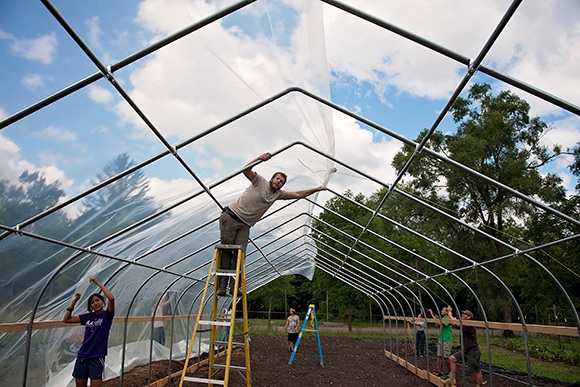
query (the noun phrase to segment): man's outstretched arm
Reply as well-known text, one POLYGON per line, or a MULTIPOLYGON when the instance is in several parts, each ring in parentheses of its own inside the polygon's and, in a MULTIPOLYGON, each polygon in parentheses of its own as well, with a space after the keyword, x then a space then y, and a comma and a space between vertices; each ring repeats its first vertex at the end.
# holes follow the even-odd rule
POLYGON ((271 158, 271 154, 268 152, 266 152, 251 160, 247 163, 246 162, 246 166, 250 166, 250 167, 244 170, 243 173, 250 181, 255 177, 256 173, 257 172, 253 171, 251 166, 250 165, 259 160, 263 161, 267 161, 271 158))
POLYGON ((328 189, 324 186, 320 186, 318 187, 291 192, 289 192, 287 197, 285 198, 286 200, 291 199, 297 199, 304 198, 316 192, 322 191, 328 189))

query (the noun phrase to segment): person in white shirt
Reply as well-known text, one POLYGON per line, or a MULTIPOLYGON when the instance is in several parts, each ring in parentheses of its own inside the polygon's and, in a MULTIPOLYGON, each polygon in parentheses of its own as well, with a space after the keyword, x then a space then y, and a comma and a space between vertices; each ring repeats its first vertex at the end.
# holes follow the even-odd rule
MULTIPOLYGON (((152 312, 155 317, 162 316, 164 315, 163 311, 170 304, 174 297, 175 292, 170 292, 163 295, 159 295, 154 303, 152 308, 152 312), (159 297, 163 296, 163 300, 159 302, 159 297)), ((154 323, 153 335, 153 339, 162 345, 165 345, 165 340, 164 321, 155 319, 153 325, 154 323)))
POLYGON ((415 327, 416 335, 415 348, 415 352, 417 356, 425 357, 426 339, 425 329, 427 324, 421 313, 420 312, 415 320, 414 318, 411 322, 415 327))
POLYGON ((299 330, 300 318, 295 313, 295 311, 292 307, 290 310, 290 314, 287 319, 287 321, 282 331, 287 331, 288 337, 289 347, 289 351, 293 351, 299 334, 299 330))

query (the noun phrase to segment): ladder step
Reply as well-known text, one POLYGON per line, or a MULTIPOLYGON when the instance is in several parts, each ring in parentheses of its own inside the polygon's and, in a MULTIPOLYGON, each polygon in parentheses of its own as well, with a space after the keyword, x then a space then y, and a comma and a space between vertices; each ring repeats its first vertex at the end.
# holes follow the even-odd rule
MULTIPOLYGON (((246 367, 244 366, 240 366, 230 365, 230 369, 233 369, 241 371, 245 371, 246 369, 246 367)), ((224 364, 214 364, 213 367, 216 368, 226 368, 226 365, 224 364)))
MULTIPOLYGON (((224 297, 233 298, 233 294, 227 293, 224 295, 218 295, 218 297, 224 297)), ((238 292, 238 296, 237 297, 238 299, 242 297, 242 292, 240 292, 242 291, 238 292)))
POLYGON ((194 377, 188 377, 186 376, 182 379, 185 381, 199 383, 203 383, 219 385, 225 385, 225 381, 223 380, 194 377))
MULTIPOLYGON (((239 347, 245 347, 245 343, 243 342, 232 342, 232 346, 239 347)), ((216 340, 215 342, 214 340, 214 344, 218 345, 222 345, 224 346, 230 343, 227 342, 229 341, 220 341, 216 340)))
POLYGON ((228 244, 219 244, 215 246, 216 249, 221 250, 240 250, 244 251, 245 250, 243 246, 242 245, 228 244))
POLYGON ((219 269, 213 274, 216 274, 218 276, 223 276, 236 277, 236 270, 224 269, 219 269))
POLYGON ((231 326, 231 323, 228 321, 218 321, 204 320, 200 320, 198 324, 201 325, 208 325, 223 326, 227 327, 231 326))

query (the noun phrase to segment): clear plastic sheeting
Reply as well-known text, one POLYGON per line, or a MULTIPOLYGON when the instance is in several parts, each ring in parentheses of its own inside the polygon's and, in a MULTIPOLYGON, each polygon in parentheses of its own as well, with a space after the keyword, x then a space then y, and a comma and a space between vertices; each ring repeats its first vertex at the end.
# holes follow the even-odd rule
MULTIPOLYGON (((150 341, 139 341, 128 344, 125 351, 122 346, 110 347, 105 367, 105 379, 112 379, 120 376, 123 352, 125 353, 124 360, 128 369, 149 363, 149 358, 144 358, 142 354, 151 352, 151 362, 170 358, 170 349, 154 341, 152 347, 150 341)), ((75 352, 66 352, 68 361, 65 367, 55 374, 50 374, 46 387, 75 387, 75 382, 72 376, 74 365, 74 361, 78 348, 74 348, 75 352)), ((185 340, 173 345, 172 355, 174 359, 180 360, 184 359, 187 353, 186 346, 188 344, 185 340)), ((199 353, 206 353, 209 349, 208 344, 195 342, 191 354, 196 357, 199 353)))
MULTIPOLYGON (((29 109, 18 122, 3 129, 0 136, 16 143, 27 153, 41 148, 45 154, 61 154, 71 162, 68 168, 47 164, 43 173, 15 182, 15 215, 0 222, 21 233, 3 231, 0 242, 0 260, 2 268, 0 312, 2 324, 60 321, 74 293, 82 294, 73 314, 85 313, 88 296, 98 290, 88 279, 95 275, 116 295, 116 320, 111 330, 106 375, 107 379, 153 360, 183 357, 195 318, 172 318, 196 313, 214 249, 219 240, 218 219, 222 208, 234 199, 250 184, 241 173, 246 162, 264 152, 273 152, 273 159, 254 168, 267 179, 278 170, 288 174, 287 190, 297 190, 327 184, 334 164, 313 150, 332 156, 334 149, 333 126, 330 109, 299 93, 286 93, 268 103, 262 102, 293 85, 328 99, 329 91, 321 3, 306 1, 262 1, 225 16, 110 74, 114 81, 98 80, 42 109, 32 97, 14 110, 29 109), (152 340, 152 315, 161 294, 176 293, 165 315, 166 347, 152 340), (23 126, 34 132, 49 122, 52 127, 65 129, 74 144, 41 142, 39 136, 21 137, 23 126), (31 203, 26 212, 20 204, 31 203)), ((316 249, 308 234, 314 206, 306 201, 276 203, 252 230, 246 261, 247 288, 249 292, 283 275, 300 274, 312 279, 316 249)), ((82 327, 72 326, 35 329, 28 335, 25 326, 15 332, 6 331, 0 335, 0 378, 5 385, 70 386, 72 367, 83 333, 82 327)), ((150 49, 155 44, 233 5, 225 2, 142 2, 134 11, 135 19, 128 25, 114 25, 115 8, 125 6, 112 1, 99 5, 107 9, 100 22, 111 29, 101 32, 110 38, 119 29, 131 31, 130 41, 138 34, 148 42, 133 51, 150 49), (156 9, 175 15, 175 24, 155 26, 144 21, 155 16, 156 9)), ((38 3, 29 12, 27 21, 53 17, 46 10, 53 7, 108 67, 134 52, 114 52, 116 46, 102 47, 84 33, 83 20, 76 15, 78 4, 38 3)), ((67 80, 57 82, 63 89, 98 71, 65 32, 53 22, 50 32, 58 39, 62 55, 80 64, 70 68, 67 80)))
MULTIPOLYGON (((60 322, 75 292, 82 294, 73 314, 84 313, 90 295, 98 290, 89 280, 94 275, 115 294, 115 320, 110 335, 106 379, 121 375, 136 365, 160 359, 178 359, 186 353, 215 246, 219 240, 218 219, 223 207, 235 200, 250 183, 242 173, 247 162, 268 151, 273 157, 252 167, 267 179, 279 170, 289 175, 285 189, 293 191, 324 185, 330 188, 300 200, 277 201, 251 230, 245 270, 248 293, 284 275, 299 274, 311 279, 316 268, 368 296, 395 325, 423 306, 452 303, 459 288, 477 305, 488 335, 491 322, 479 293, 490 293, 493 304, 506 304, 520 321, 511 324, 524 334, 529 385, 533 385, 527 331, 531 326, 517 299, 520 278, 507 278, 502 262, 524 262, 539 270, 528 273, 551 280, 576 326, 580 327, 575 294, 557 278, 556 271, 543 263, 562 264, 579 241, 577 212, 565 209, 572 202, 554 199, 554 205, 538 201, 544 194, 522 183, 496 178, 445 148, 440 153, 431 148, 437 136, 460 132, 450 107, 476 83, 512 93, 530 104, 530 118, 539 116, 546 125, 538 150, 550 143, 563 152, 529 176, 546 176, 545 184, 568 195, 579 188, 572 167, 580 127, 579 88, 574 86, 580 68, 574 60, 556 61, 578 51, 578 1, 526 2, 519 0, 445 3, 426 1, 411 9, 406 2, 375 0, 263 0, 253 1, 213 0, 63 1, 22 1, 3 6, 1 29, 0 160, 0 379, 5 386, 68 385, 71 381, 71 368, 84 328, 60 322), (483 200, 479 217, 471 211, 474 198, 452 190, 456 176, 493 189, 483 196, 501 196, 514 205, 508 220, 483 200), (516 237, 521 231, 499 235, 500 223, 488 226, 486 219, 502 219, 514 225, 543 213, 546 222, 562 222, 560 230, 532 240, 516 237), (408 190, 424 163, 439 170, 431 187, 408 190), (487 252, 456 244, 474 238, 498 247, 487 252), (163 323, 166 345, 154 341, 154 324, 163 323), (312 222, 326 202, 325 217, 312 222), (331 207, 345 203, 347 215, 331 207), (567 254, 551 256, 552 246, 567 254), (164 297, 172 297, 168 305, 158 308, 164 297)), ((200 338, 199 352, 207 350, 200 338)))

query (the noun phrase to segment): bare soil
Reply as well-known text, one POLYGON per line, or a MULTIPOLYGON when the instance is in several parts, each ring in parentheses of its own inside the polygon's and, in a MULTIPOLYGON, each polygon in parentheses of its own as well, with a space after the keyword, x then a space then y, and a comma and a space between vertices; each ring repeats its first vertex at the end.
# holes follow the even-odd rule
MULTIPOLYGON (((383 340, 323 336, 321 340, 323 367, 321 364, 315 335, 304 335, 291 366, 289 363, 290 355, 285 335, 251 335, 251 385, 255 387, 310 386, 328 386, 351 387, 367 386, 432 387, 431 383, 419 377, 385 356, 383 340)), ((527 375, 519 375, 496 370, 493 377, 493 386, 510 387, 521 387, 529 384, 527 375)), ((140 366, 126 373, 123 377, 123 387, 142 387, 148 385, 149 366, 140 366)), ((412 347, 401 342, 398 349, 400 356, 421 368, 427 369, 427 357, 415 358, 412 347)), ((151 365, 151 382, 169 376, 169 361, 160 361, 151 365)), ((231 370, 229 383, 231 387, 246 386, 246 382, 239 372, 231 370)), ((240 347, 233 350, 232 365, 245 365, 244 352, 240 347)), ((567 385, 556 381, 534 379, 532 385, 546 387, 561 387, 567 385)), ((473 376, 467 370, 465 385, 459 376, 457 386, 476 386, 473 376)), ((437 366, 435 353, 430 350, 429 368, 432 373, 436 372, 437 366)), ((201 366, 195 373, 187 375, 207 378, 207 366, 201 366)), ((119 378, 103 382, 103 387, 120 386, 119 378)), ((180 372, 183 367, 183 362, 172 361, 172 372, 180 372)), ((179 386, 179 376, 165 385, 171 387, 179 386)), ((183 386, 202 386, 206 384, 184 382, 183 386)), ((225 363, 225 357, 221 356, 216 360, 216 364, 225 363)), ((197 364, 198 358, 190 359, 189 365, 197 364)), ((484 380, 488 381, 489 377, 488 373, 484 371, 484 380)), ((386 350, 391 350, 391 344, 386 341, 386 350)), ((393 347, 392 352, 398 351, 393 347)))

